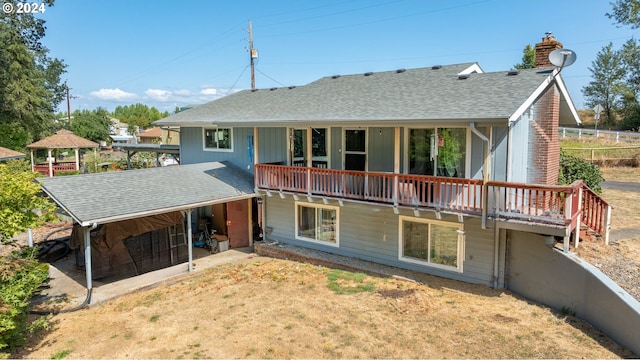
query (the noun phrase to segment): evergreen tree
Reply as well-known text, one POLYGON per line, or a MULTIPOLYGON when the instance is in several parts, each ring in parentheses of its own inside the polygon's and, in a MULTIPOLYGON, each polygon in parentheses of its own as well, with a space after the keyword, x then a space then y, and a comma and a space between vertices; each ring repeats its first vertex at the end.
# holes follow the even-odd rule
POLYGON ((606 16, 614 20, 617 24, 624 25, 629 25, 633 29, 640 28, 640 0, 618 0, 611 2, 612 8, 612 13, 607 13, 606 16))
POLYGON ((514 65, 515 70, 516 69, 524 69, 535 68, 535 48, 533 47, 529 44, 528 43, 524 49, 523 48, 523 53, 522 62, 519 64, 514 65))
MULTIPOLYGON (((0 130, 5 134, 12 135, 0 137, 0 145, 18 150, 24 149, 27 144, 48 135, 55 129, 54 120, 54 110, 64 97, 64 86, 61 82, 60 77, 65 71, 66 65, 60 60, 48 57, 48 49, 42 45, 41 40, 45 34, 44 20, 35 18, 32 14, 21 14, 0 12, 0 130), (11 133, 3 132, 10 130, 17 131, 16 137, 11 133)), ((53 0, 44 0, 46 6, 53 6, 53 0)), ((8 1, 4 3, 13 3, 15 8, 15 0, 8 1)))

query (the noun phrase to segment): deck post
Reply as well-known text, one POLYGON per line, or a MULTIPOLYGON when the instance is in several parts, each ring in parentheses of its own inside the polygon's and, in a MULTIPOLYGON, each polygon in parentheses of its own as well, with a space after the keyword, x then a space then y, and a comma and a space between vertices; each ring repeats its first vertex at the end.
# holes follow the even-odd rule
POLYGON ((85 263, 86 281, 86 285, 89 295, 92 291, 92 281, 91 248, 91 241, 90 234, 91 228, 85 225, 83 228, 84 241, 85 249, 85 263))
POLYGON ((564 236, 563 243, 563 252, 567 253, 569 252, 570 244, 570 236, 564 236))
POLYGON ((182 213, 184 217, 187 222, 187 233, 188 245, 187 243, 188 249, 188 271, 191 273, 193 270, 193 249, 192 242, 193 244, 192 229, 192 223, 191 219, 192 215, 192 209, 188 209, 182 213))
POLYGON ((608 204, 605 210, 605 215, 604 222, 605 220, 604 227, 604 231, 603 238, 604 236, 605 245, 609 245, 609 237, 611 225, 611 219, 612 207, 608 204))
POLYGON ((52 153, 51 149, 48 149, 48 156, 47 160, 48 160, 49 173, 49 177, 53 177, 53 165, 52 153))

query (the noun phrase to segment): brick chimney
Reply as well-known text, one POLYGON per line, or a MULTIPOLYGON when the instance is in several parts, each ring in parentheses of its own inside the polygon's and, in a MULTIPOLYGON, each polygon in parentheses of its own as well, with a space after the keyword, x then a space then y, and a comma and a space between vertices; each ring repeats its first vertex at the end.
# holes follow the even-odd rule
POLYGON ((535 44, 535 68, 546 67, 553 67, 554 65, 550 62, 548 57, 551 52, 557 49, 563 48, 563 45, 557 41, 555 37, 551 36, 551 33, 547 33, 546 37, 542 38, 542 42, 535 44))

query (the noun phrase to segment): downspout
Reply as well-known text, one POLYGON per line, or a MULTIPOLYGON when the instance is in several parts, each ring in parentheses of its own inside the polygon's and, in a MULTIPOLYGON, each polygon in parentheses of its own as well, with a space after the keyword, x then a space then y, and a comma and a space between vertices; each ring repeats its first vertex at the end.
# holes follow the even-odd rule
POLYGON ((475 127, 475 122, 470 122, 470 127, 471 131, 475 134, 482 140, 486 143, 485 155, 483 167, 483 175, 482 208, 482 214, 481 223, 482 229, 487 229, 487 202, 488 197, 487 190, 487 184, 490 178, 489 173, 490 165, 489 167, 491 148, 490 140, 475 127))

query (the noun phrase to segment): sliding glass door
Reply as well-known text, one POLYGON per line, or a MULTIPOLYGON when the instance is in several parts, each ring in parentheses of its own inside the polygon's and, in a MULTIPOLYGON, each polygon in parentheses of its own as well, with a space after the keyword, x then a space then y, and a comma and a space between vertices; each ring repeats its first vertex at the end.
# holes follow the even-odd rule
POLYGON ((409 137, 408 156, 409 164, 408 170, 409 174, 430 175, 465 178, 466 165, 466 152, 467 132, 467 128, 424 128, 422 129, 409 129, 409 137))

